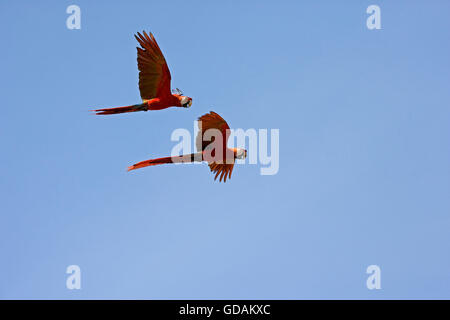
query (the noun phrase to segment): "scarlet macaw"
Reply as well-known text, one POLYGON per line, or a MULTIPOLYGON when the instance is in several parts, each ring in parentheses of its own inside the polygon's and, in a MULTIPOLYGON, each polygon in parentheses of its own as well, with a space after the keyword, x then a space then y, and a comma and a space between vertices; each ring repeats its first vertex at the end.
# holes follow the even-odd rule
MULTIPOLYGON (((230 128, 224 119, 216 113, 212 111, 198 118, 199 131, 196 140, 196 145, 199 152, 186 155, 145 160, 128 167, 128 171, 150 166, 172 163, 181 163, 199 161, 207 161, 210 169, 215 175, 215 181, 220 176, 219 180, 226 182, 227 178, 231 178, 231 174, 234 166, 235 159, 245 159, 247 155, 247 150, 240 148, 228 148, 227 143, 230 133, 230 128), (215 129, 218 135, 211 137, 211 141, 205 141, 209 129, 215 129)), ((209 131, 214 134, 215 131, 209 131)))
POLYGON ((173 94, 170 87, 171 75, 165 59, 152 33, 149 35, 144 31, 142 36, 138 31, 136 38, 142 48, 137 47, 137 58, 139 73, 139 87, 140 93, 143 103, 129 106, 94 110, 96 114, 103 115, 152 110, 161 110, 172 106, 189 108, 192 104, 192 98, 183 95, 181 91, 177 88, 173 94))

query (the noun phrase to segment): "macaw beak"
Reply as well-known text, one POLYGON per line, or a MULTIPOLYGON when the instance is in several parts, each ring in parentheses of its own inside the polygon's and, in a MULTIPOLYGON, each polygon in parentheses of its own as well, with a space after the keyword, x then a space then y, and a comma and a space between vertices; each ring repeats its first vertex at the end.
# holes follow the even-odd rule
POLYGON ((187 108, 191 107, 192 103, 192 100, 188 100, 190 101, 188 102, 187 103, 182 106, 186 108, 187 108))

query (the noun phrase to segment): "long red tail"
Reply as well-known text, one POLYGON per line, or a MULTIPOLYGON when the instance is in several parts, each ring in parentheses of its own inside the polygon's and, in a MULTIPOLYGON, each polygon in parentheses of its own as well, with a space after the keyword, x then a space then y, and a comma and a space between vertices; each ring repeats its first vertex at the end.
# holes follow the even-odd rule
POLYGON ((146 102, 141 104, 139 104, 121 107, 111 108, 100 109, 92 110, 98 115, 104 115, 117 114, 131 112, 143 111, 147 111, 148 110, 146 102))
POLYGON ((197 161, 203 161, 202 158, 202 154, 201 152, 199 153, 187 154, 187 155, 172 157, 166 157, 154 159, 147 160, 139 162, 129 167, 128 168, 128 172, 129 171, 149 166, 159 165, 163 164, 174 163, 187 163, 197 161))

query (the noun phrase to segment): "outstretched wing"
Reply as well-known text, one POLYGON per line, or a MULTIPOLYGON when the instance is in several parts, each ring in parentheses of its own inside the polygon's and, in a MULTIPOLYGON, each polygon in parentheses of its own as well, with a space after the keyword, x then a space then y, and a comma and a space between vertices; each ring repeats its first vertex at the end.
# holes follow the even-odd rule
POLYGON ((167 96, 171 94, 170 87, 171 75, 165 59, 152 33, 149 36, 144 30, 143 35, 138 32, 135 36, 141 47, 142 48, 137 47, 137 58, 139 73, 139 87, 141 98, 145 100, 151 99, 156 97, 167 96))
POLYGON ((196 138, 196 143, 197 151, 202 151, 210 144, 215 140, 213 138, 212 141, 203 141, 203 137, 206 131, 210 129, 216 129, 221 131, 224 144, 224 148, 226 148, 228 139, 230 134, 230 129, 228 125, 224 119, 219 115, 212 111, 198 118, 198 125, 199 131, 196 138))
POLYGON ((219 164, 215 162, 211 162, 213 163, 209 163, 210 170, 214 173, 215 173, 215 176, 214 180, 216 180, 219 176, 220 175, 219 181, 222 181, 222 177, 224 180, 225 183, 227 179, 228 178, 226 177, 231 178, 231 174, 233 170, 234 166, 234 163, 230 164, 219 164))
MULTIPOLYGON (((204 151, 208 145, 214 142, 214 137, 212 137, 212 141, 203 141, 204 134, 207 130, 211 129, 215 129, 219 130, 222 134, 224 152, 224 156, 226 153, 225 151, 230 133, 230 129, 228 125, 224 119, 219 115, 212 111, 198 118, 199 131, 196 138, 196 146, 198 151, 204 151)), ((224 163, 210 162, 209 166, 212 172, 215 173, 215 181, 220 175, 219 181, 222 181, 223 178, 225 183, 228 177, 230 178, 235 163, 224 163)))

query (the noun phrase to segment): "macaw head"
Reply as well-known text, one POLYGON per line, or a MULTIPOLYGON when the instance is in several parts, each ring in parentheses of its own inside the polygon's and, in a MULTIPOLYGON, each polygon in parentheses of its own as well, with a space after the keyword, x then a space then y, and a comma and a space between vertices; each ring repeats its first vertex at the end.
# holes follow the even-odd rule
POLYGON ((236 158, 239 159, 245 159, 247 156, 247 150, 245 149, 240 148, 236 148, 236 158))
POLYGON ((178 98, 180 102, 180 105, 185 108, 189 108, 192 104, 192 98, 188 97, 183 95, 182 91, 180 89, 176 88, 177 89, 172 90, 172 94, 178 98))
POLYGON ((181 106, 187 108, 189 108, 192 104, 192 98, 185 96, 180 96, 181 100, 180 101, 181 106))

